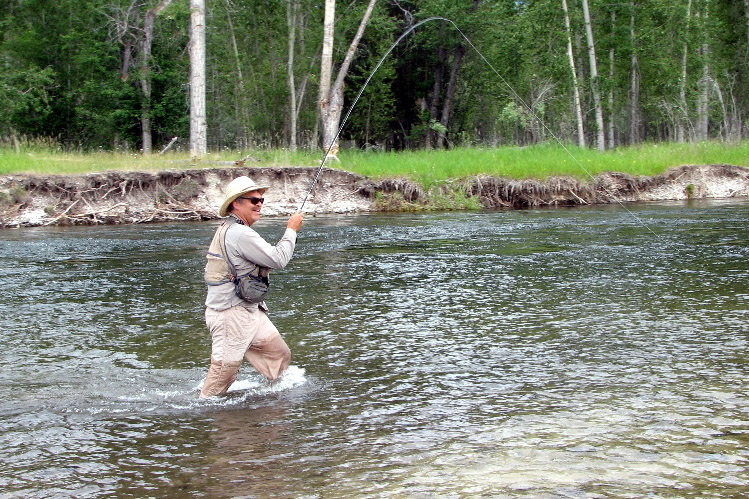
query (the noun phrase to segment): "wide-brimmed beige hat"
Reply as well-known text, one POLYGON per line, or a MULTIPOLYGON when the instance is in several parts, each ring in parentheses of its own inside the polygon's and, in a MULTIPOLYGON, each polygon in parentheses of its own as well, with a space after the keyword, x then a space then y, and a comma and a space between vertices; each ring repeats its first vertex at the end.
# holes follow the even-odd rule
POLYGON ((230 182, 225 189, 226 197, 219 210, 219 214, 222 218, 228 216, 228 208, 231 203, 240 196, 251 191, 259 191, 261 195, 269 188, 269 186, 256 184, 253 180, 246 176, 240 176, 230 182))

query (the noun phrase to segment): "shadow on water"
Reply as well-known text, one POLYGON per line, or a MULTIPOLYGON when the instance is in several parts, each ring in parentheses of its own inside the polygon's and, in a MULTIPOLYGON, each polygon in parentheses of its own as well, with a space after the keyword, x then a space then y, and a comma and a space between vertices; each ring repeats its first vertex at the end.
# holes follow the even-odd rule
MULTIPOLYGON (((744 199, 727 202, 659 203, 627 206, 647 227, 617 206, 499 212, 308 217, 290 266, 273 274, 270 302, 271 316, 293 351, 293 368, 282 384, 270 386, 245 366, 231 395, 223 400, 197 400, 211 347, 203 321, 203 253, 216 227, 211 223, 28 229, 0 233, 4 264, 0 270, 1 395, 0 422, 0 488, 9 497, 95 497, 376 496, 626 496, 737 497, 748 487, 747 346, 749 339, 749 204, 744 199)), ((255 227, 270 241, 281 236, 283 222, 266 218, 255 227)))

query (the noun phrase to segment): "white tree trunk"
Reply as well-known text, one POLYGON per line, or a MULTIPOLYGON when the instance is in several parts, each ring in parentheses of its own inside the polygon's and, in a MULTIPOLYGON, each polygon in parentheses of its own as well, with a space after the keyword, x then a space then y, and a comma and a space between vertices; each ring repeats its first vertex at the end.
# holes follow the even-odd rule
POLYGON ((564 13, 564 18, 567 35, 567 51, 572 75, 573 83, 574 108, 577 124, 578 144, 580 148, 585 148, 585 138, 579 86, 577 77, 572 42, 568 6, 566 0, 562 0, 562 4, 564 13))
POLYGON ((721 110, 723 125, 722 135, 724 141, 731 140, 732 136, 732 124, 730 118, 730 114, 727 106, 723 96, 723 93, 717 81, 712 81, 713 87, 721 110))
MULTIPOLYGON (((615 147, 615 115, 614 108, 615 104, 614 93, 614 87, 613 83, 615 74, 615 50, 612 45, 609 52, 609 81, 611 82, 608 99, 609 105, 608 135, 607 140, 608 147, 611 149, 615 147)), ((612 32, 615 28, 616 24, 616 15, 615 11, 611 11, 611 20, 612 32)))
POLYGON ((747 28, 747 44, 749 44, 749 0, 744 0, 744 7, 746 20, 747 28))
POLYGON ((297 150, 297 114, 296 91, 294 72, 294 55, 296 40, 296 29, 299 6, 298 0, 287 0, 287 10, 288 42, 287 73, 287 79, 289 95, 289 108, 288 112, 289 120, 289 148, 292 152, 297 150))
POLYGON ((688 120, 688 106, 686 96, 687 68, 688 60, 688 42, 687 42, 690 24, 692 0, 687 1, 685 39, 683 45, 681 71, 679 86, 679 110, 676 122, 677 132, 677 142, 682 143, 686 141, 686 131, 688 120))
POLYGON ((229 0, 224 0, 230 39, 237 73, 237 80, 235 83, 235 119, 241 131, 243 142, 248 144, 250 142, 249 138, 248 127, 250 117, 245 90, 245 85, 237 41, 231 13, 231 5, 229 0))
POLYGON ((190 60, 190 153, 193 160, 201 159, 207 152, 207 131, 205 97, 206 84, 205 69, 205 5, 204 0, 190 0, 191 19, 190 26, 190 44, 189 48, 190 60))
POLYGON ((462 46, 458 46, 453 55, 452 65, 440 120, 440 124, 442 125, 442 129, 439 133, 437 139, 437 148, 444 148, 446 141, 446 133, 452 113, 453 103, 457 80, 457 74, 460 67, 465 50, 462 46))
POLYGON ((599 80, 597 67, 595 47, 591 21, 588 4, 588 0, 582 0, 583 10, 587 40, 590 65, 591 79, 591 86, 594 102, 597 129, 596 132, 598 150, 605 151, 605 130, 603 116, 603 111, 601 95, 599 85, 599 80))
POLYGON ((630 144, 640 143, 640 85, 639 62, 637 51, 635 35, 635 4, 631 1, 630 32, 632 51, 630 66, 630 127, 630 144))
MULTIPOLYGON (((327 93, 321 98, 320 103, 323 137, 323 149, 330 150, 332 154, 337 155, 338 145, 336 139, 338 132, 343 106, 344 81, 359 44, 374 8, 376 0, 370 0, 355 35, 350 44, 343 62, 340 67, 335 81, 327 93)), ((334 0, 326 0, 326 20, 328 3, 334 4, 334 0)), ((323 45, 323 52, 325 52, 327 39, 325 37, 323 45)), ((331 50, 332 48, 332 33, 331 35, 331 50)), ((321 83, 321 94, 323 88, 321 83)))
POLYGON ((141 47, 140 80, 142 96, 141 111, 142 145, 142 152, 145 156, 151 154, 152 150, 151 113, 151 100, 152 92, 150 63, 153 39, 153 30, 156 17, 170 4, 172 0, 162 0, 157 6, 147 11, 144 19, 143 36, 141 40, 141 47))
MULTIPOLYGON (((318 98, 319 120, 323 125, 324 129, 329 106, 332 72, 332 58, 334 39, 335 5, 335 0, 325 0, 325 5, 322 48, 320 80, 318 98)), ((323 141, 322 145, 325 150, 330 146, 323 141)), ((325 137, 324 131, 322 136, 325 137)))
POLYGON ((705 0, 703 13, 697 12, 696 17, 701 18, 701 35, 704 41, 700 48, 699 52, 703 63, 703 72, 698 84, 697 113, 696 135, 697 140, 702 141, 707 140, 709 132, 709 98, 711 83, 709 60, 709 47, 707 41, 707 35, 705 25, 708 17, 707 10, 709 0, 705 0))

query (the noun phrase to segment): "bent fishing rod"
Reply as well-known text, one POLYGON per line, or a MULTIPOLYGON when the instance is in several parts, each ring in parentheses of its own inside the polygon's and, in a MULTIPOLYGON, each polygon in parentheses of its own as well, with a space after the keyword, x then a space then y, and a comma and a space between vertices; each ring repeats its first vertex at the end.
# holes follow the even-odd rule
MULTIPOLYGON (((335 136, 327 148, 321 162, 301 204, 298 211, 302 211, 307 200, 318 180, 324 166, 331 152, 348 120, 350 115, 373 76, 396 46, 416 29, 427 22, 436 21, 443 21, 452 25, 455 29, 509 90, 512 94, 555 140, 571 158, 591 179, 596 179, 585 167, 569 150, 556 135, 515 90, 509 83, 452 20, 438 16, 433 16, 416 23, 403 33, 388 49, 374 68, 357 94, 340 125, 335 136)), ((655 236, 653 230, 631 211, 615 196, 604 187, 603 187, 620 206, 643 227, 655 236)))
POLYGON ((314 188, 318 180, 324 166, 331 152, 348 120, 350 115, 370 81, 385 60, 398 44, 417 28, 426 23, 435 20, 442 20, 455 24, 448 19, 440 17, 430 17, 419 22, 408 29, 391 45, 381 58, 369 75, 354 99, 339 127, 335 136, 328 146, 322 159, 320 164, 303 200, 298 211, 302 210, 310 194, 314 188))

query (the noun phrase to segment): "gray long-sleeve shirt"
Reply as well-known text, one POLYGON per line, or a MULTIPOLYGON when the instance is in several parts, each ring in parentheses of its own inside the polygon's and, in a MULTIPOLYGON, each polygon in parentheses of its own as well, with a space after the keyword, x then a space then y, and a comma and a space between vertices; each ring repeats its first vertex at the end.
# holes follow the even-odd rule
MULTIPOLYGON (((236 223, 228 228, 225 239, 227 255, 235 269, 238 275, 243 275, 255 269, 255 265, 276 269, 283 269, 291 259, 295 246, 297 234, 293 229, 288 228, 275 246, 265 241, 255 230, 248 226, 236 223)), ((238 297, 235 293, 234 282, 215 286, 209 286, 205 303, 207 307, 217 310, 223 310, 239 305, 249 308, 257 308, 259 304, 251 304, 238 297)), ((259 307, 266 309, 264 301, 259 307)))

